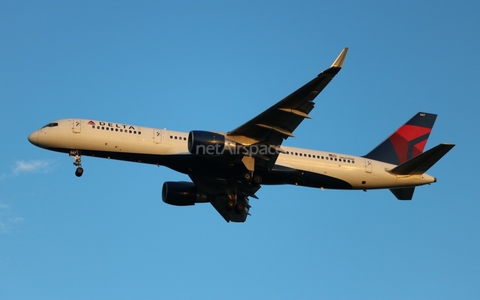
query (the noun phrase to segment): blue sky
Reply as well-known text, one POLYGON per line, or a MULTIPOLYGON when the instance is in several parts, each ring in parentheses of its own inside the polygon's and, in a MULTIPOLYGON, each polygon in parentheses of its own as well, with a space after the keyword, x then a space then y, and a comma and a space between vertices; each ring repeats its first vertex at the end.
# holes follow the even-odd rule
POLYGON ((1 1, 0 6, 0 113, 2 149, 0 160, 0 299, 244 299, 474 299, 480 297, 480 233, 478 185, 479 121, 479 4, 473 1, 403 1, 395 4, 382 1, 169 1, 126 2, 90 1, 1 1), (53 120, 76 117, 187 131, 196 129, 228 131, 237 127, 295 90, 331 64, 343 47, 351 47, 343 69, 316 100, 316 108, 285 145, 364 155, 419 110, 439 114, 427 148, 446 141, 458 145, 428 172, 439 179, 434 185, 417 188, 413 202, 397 201, 389 191, 334 191, 285 186, 265 186, 257 193, 261 200, 252 199, 252 216, 243 224, 227 224, 209 204, 181 208, 166 205, 160 200, 163 181, 188 180, 186 176, 161 167, 84 157, 85 175, 76 179, 71 157, 33 147, 27 140, 28 134, 53 120))

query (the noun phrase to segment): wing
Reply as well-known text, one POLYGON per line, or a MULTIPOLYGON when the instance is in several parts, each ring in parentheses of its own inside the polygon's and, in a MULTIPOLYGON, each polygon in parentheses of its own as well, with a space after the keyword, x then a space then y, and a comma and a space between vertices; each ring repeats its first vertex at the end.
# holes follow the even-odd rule
POLYGON ((309 113, 314 107, 313 101, 316 97, 342 68, 348 49, 344 48, 332 65, 309 82, 253 119, 228 133, 229 138, 240 142, 244 144, 265 144, 278 149, 285 138, 294 137, 293 132, 302 121, 306 118, 310 118, 309 113))
MULTIPOLYGON (((310 118, 308 114, 314 107, 313 100, 342 68, 348 49, 345 48, 330 67, 302 87, 251 120, 227 134, 228 139, 244 147, 242 154, 234 158, 236 163, 242 162, 251 175, 257 167, 269 169, 274 165, 279 152, 283 152, 280 147, 283 140, 289 137, 293 137, 293 132, 305 118, 310 118), (276 151, 258 152, 259 146, 267 146, 262 148, 276 151), (257 147, 255 152, 253 146, 257 147)), ((200 192, 211 196, 209 201, 227 222, 244 222, 249 214, 250 207, 248 197, 257 198, 255 194, 260 187, 261 179, 249 181, 230 180, 196 173, 188 174, 200 192)), ((224 159, 222 156, 210 159, 224 159)))

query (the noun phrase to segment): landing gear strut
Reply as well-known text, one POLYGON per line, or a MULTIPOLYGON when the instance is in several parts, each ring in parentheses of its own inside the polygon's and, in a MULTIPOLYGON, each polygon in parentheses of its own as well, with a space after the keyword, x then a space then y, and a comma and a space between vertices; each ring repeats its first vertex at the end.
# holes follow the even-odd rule
POLYGON ((80 151, 76 150, 72 150, 71 152, 70 150, 70 156, 74 157, 75 161, 73 163, 77 168, 75 172, 75 174, 77 177, 81 177, 83 174, 84 170, 82 167, 81 162, 81 158, 80 151))

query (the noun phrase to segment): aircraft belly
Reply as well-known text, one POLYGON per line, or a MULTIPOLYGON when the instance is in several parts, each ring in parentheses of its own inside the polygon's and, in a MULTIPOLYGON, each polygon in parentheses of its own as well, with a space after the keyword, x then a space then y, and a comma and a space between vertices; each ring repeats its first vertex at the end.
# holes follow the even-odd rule
POLYGON ((321 174, 316 172, 305 170, 301 170, 287 166, 275 165, 273 169, 269 172, 269 176, 263 180, 265 184, 291 184, 303 186, 319 188, 350 189, 352 188, 352 185, 348 182, 344 180, 337 177, 326 174, 321 174))

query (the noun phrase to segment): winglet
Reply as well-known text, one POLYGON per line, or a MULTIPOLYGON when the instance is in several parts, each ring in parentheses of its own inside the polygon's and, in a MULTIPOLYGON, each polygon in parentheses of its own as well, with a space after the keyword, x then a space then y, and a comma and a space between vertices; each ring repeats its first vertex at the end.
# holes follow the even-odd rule
POLYGON ((345 59, 348 51, 348 48, 344 48, 342 51, 331 66, 330 68, 342 68, 345 59))

